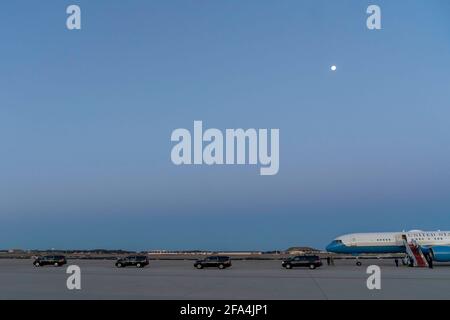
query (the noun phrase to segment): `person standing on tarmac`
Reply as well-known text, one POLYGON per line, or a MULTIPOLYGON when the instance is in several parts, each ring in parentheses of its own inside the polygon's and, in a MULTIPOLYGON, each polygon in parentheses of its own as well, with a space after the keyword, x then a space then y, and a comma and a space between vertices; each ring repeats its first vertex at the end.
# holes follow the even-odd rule
POLYGON ((431 255, 430 254, 426 254, 425 257, 428 263, 430 269, 433 269, 433 260, 431 255))

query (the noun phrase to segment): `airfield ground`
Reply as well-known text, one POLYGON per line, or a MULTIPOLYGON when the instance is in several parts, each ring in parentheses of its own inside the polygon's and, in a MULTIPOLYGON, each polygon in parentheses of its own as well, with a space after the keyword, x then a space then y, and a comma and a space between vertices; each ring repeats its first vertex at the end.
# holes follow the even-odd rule
POLYGON ((69 291, 66 286, 66 266, 61 268, 50 267, 36 268, 32 266, 32 260, 1 259, 0 264, 0 299, 188 299, 331 299, 450 299, 450 266, 437 266, 433 270, 402 267, 396 268, 392 261, 376 260, 365 260, 363 267, 357 267, 353 261, 337 261, 335 266, 325 266, 316 270, 299 269, 291 270, 282 269, 280 261, 234 261, 232 268, 225 270, 212 269, 208 270, 197 270, 193 268, 192 261, 151 261, 150 266, 144 269, 129 268, 119 269, 114 266, 114 261, 82 260, 69 260, 69 265, 79 265, 82 273, 82 289, 78 291, 69 291), (373 264, 380 266, 382 271, 382 290, 369 291, 366 285, 367 278, 366 267, 373 264))

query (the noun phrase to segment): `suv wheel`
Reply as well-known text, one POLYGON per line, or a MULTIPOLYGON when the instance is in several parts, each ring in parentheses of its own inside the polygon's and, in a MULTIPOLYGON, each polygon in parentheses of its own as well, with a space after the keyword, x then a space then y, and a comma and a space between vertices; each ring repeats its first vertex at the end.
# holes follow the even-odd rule
POLYGON ((59 263, 55 262, 54 265, 55 267, 59 267, 59 263))
POLYGON ((137 263, 136 267, 139 268, 141 268, 143 266, 139 263, 137 263))
POLYGON ((290 264, 286 264, 285 268, 288 269, 292 269, 292 265, 290 264))
POLYGON ((123 264, 122 266, 122 263, 118 263, 115 265, 119 268, 122 268, 123 264))
POLYGON ((202 264, 197 264, 196 267, 198 269, 202 269, 203 268, 202 264))
POLYGON ((220 269, 224 269, 226 267, 222 264, 219 264, 218 268, 220 269))
POLYGON ((40 263, 39 262, 35 262, 37 263, 34 263, 35 268, 36 267, 40 267, 40 263))
POLYGON ((312 270, 316 269, 316 266, 313 264, 312 264, 308 267, 312 270))

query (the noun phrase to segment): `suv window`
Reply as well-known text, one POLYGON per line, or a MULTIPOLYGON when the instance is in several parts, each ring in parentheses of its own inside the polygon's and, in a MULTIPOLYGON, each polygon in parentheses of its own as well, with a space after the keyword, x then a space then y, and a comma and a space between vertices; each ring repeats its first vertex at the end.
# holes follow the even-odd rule
POLYGON ((217 261, 218 259, 218 257, 209 257, 205 260, 210 261, 217 261))
POLYGON ((307 257, 307 260, 310 261, 314 261, 319 260, 319 257, 317 256, 311 256, 307 257))
POLYGON ((222 262, 230 260, 229 259, 229 257, 221 256, 223 257, 219 257, 219 261, 223 261, 222 262))

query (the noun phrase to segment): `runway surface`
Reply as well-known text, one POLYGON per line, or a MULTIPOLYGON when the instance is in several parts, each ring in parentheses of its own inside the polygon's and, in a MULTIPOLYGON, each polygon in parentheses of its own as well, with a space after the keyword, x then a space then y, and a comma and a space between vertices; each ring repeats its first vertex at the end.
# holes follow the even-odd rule
POLYGON ((50 267, 34 268, 31 260, 0 260, 0 299, 188 299, 285 299, 289 300, 298 299, 450 299, 450 266, 437 266, 434 270, 403 267, 396 268, 392 261, 365 261, 362 267, 355 266, 353 261, 337 261, 334 267, 325 266, 316 270, 299 269, 289 270, 281 269, 281 261, 234 261, 232 268, 226 270, 210 269, 194 270, 192 261, 151 261, 150 266, 144 269, 128 268, 120 269, 114 268, 114 261, 69 260, 69 265, 78 265, 82 272, 82 289, 78 291, 69 291, 66 286, 66 266, 61 268, 50 267), (370 264, 379 265, 382 271, 381 290, 369 291, 366 284, 367 278, 366 269, 370 264))

